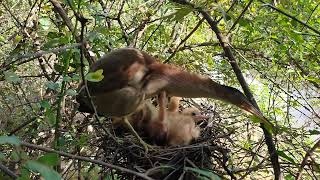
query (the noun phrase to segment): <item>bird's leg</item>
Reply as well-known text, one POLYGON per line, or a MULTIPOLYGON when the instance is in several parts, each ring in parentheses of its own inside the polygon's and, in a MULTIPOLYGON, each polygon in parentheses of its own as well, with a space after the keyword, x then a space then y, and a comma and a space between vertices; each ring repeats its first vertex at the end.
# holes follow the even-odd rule
POLYGON ((123 118, 124 122, 127 126, 133 135, 137 138, 141 145, 143 145, 144 148, 147 154, 149 148, 152 149, 153 149, 153 146, 150 145, 143 141, 142 139, 135 130, 132 126, 128 120, 128 118, 126 117, 123 118))
POLYGON ((160 144, 163 145, 167 144, 168 132, 167 118, 166 107, 166 93, 165 91, 161 91, 158 97, 159 110, 158 111, 158 120, 152 124, 152 129, 153 135, 152 135, 155 142, 160 145, 160 144))
POLYGON ((160 122, 164 123, 166 115, 166 93, 165 91, 161 91, 158 98, 159 110, 159 116, 158 114, 159 122, 160 122))

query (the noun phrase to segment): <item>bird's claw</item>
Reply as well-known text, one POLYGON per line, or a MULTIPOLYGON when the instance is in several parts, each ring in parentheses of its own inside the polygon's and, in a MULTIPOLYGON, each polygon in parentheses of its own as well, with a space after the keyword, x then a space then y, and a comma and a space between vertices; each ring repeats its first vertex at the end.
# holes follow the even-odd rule
POLYGON ((146 155, 149 151, 150 148, 150 150, 154 150, 154 146, 151 145, 147 143, 142 140, 141 142, 140 140, 140 143, 143 147, 145 151, 146 155))

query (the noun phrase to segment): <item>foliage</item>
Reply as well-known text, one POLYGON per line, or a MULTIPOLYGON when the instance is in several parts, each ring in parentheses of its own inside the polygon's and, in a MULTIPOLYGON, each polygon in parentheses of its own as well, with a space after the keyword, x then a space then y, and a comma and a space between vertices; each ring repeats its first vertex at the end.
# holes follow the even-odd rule
MULTIPOLYGON (((139 48, 157 57, 162 61, 175 64, 191 71, 209 76, 218 82, 241 89, 232 67, 215 34, 206 21, 201 22, 202 17, 197 10, 203 9, 208 11, 227 40, 263 114, 274 123, 278 130, 275 141, 282 171, 286 179, 292 179, 301 171, 304 179, 317 179, 320 175, 319 149, 316 148, 307 161, 308 166, 299 169, 302 161, 319 139, 320 125, 320 101, 319 97, 320 81, 320 6, 318 1, 306 0, 283 0, 253 1, 245 12, 244 8, 252 1, 246 0, 241 1, 225 0, 218 1, 208 0, 189 1, 194 6, 167 1, 147 0, 107 0, 91 1, 85 0, 45 1, 7 0, 0 3, 0 135, 16 135, 14 136, 0 136, 1 162, 9 167, 14 173, 19 168, 21 178, 35 178, 39 175, 45 178, 69 178, 76 172, 77 176, 92 177, 103 176, 107 179, 121 179, 122 173, 103 167, 97 167, 86 162, 76 162, 62 159, 56 154, 45 154, 41 151, 33 149, 26 150, 16 145, 21 143, 15 136, 25 141, 82 156, 91 156, 117 164, 111 156, 105 157, 98 153, 101 149, 100 143, 107 135, 97 123, 91 119, 83 119, 76 113, 75 98, 77 94, 77 86, 81 80, 80 41, 81 24, 77 18, 79 14, 89 20, 86 25, 84 35, 85 43, 84 62, 86 72, 91 61, 97 59, 112 49, 128 46, 139 48), (52 169, 59 170, 57 166, 69 163, 73 164, 63 176, 52 169), (61 7, 60 11, 56 6, 57 2, 61 7), (199 27, 193 31, 199 22, 199 27), (61 15, 66 12, 66 17, 61 15)), ((215 175, 231 179, 230 173, 237 178, 265 178, 272 175, 272 169, 262 130, 239 110, 217 101, 203 99, 198 101, 189 101, 202 106, 213 119, 213 124, 220 128, 223 138, 216 138, 214 143, 228 148, 228 152, 224 154, 227 160, 220 161, 212 157, 212 167, 187 168, 182 170, 209 178, 215 175)), ((103 79, 103 73, 99 70, 84 77, 88 80, 96 82, 103 79)), ((110 124, 105 120, 104 128, 110 129, 110 124)), ((127 168, 139 171, 139 168, 128 165, 127 168)), ((0 177, 5 177, 3 172, 0 177)))

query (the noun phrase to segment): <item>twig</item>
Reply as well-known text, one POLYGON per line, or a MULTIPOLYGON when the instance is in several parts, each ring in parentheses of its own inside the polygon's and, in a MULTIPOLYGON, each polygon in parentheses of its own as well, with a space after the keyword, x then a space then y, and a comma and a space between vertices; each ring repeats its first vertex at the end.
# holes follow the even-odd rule
POLYGON ((279 9, 275 7, 270 4, 266 4, 264 1, 260 0, 258 0, 266 5, 264 6, 267 6, 276 11, 296 21, 303 25, 314 32, 320 35, 320 31, 309 25, 304 22, 303 22, 297 18, 287 13, 282 10, 279 9))
MULTIPOLYGON (((171 1, 190 6, 195 9, 202 14, 202 15, 206 20, 210 26, 211 28, 215 33, 217 37, 232 68, 245 94, 248 98, 251 103, 259 110, 260 110, 257 104, 243 75, 241 70, 238 65, 226 38, 222 34, 219 29, 218 26, 217 22, 212 19, 210 14, 206 11, 185 0, 173 0, 171 1)), ((272 134, 263 126, 265 125, 261 123, 261 127, 263 130, 271 161, 273 166, 274 174, 276 180, 281 179, 281 172, 278 155, 273 141, 272 134)))
POLYGON ((79 21, 80 21, 81 25, 81 30, 80 39, 82 46, 80 46, 80 62, 81 66, 80 70, 82 81, 84 84, 85 89, 87 97, 94 112, 95 119, 96 119, 98 123, 101 127, 109 136, 110 137, 117 142, 117 141, 113 135, 103 126, 98 115, 96 108, 93 101, 92 100, 87 84, 87 81, 85 80, 84 69, 84 58, 83 56, 85 48, 84 45, 84 29, 86 24, 88 20, 81 16, 77 14, 76 16, 79 21))
POLYGON ((307 162, 308 158, 312 156, 314 151, 318 148, 320 147, 320 138, 315 145, 308 151, 307 151, 305 156, 302 161, 297 174, 296 176, 296 180, 300 180, 301 178, 303 169, 307 162))
MULTIPOLYGON (((82 41, 80 39, 77 35, 77 33, 75 33, 75 29, 71 21, 63 7, 61 5, 59 1, 55 0, 50 0, 50 1, 54 7, 54 9, 61 17, 66 24, 66 25, 71 32, 72 32, 74 37, 78 43, 82 41)), ((90 65, 91 64, 94 62, 95 62, 95 58, 89 54, 89 51, 85 48, 84 50, 84 54, 86 58, 90 65)), ((88 45, 87 41, 86 44, 83 46, 86 47, 88 46, 88 45)))
POLYGON ((0 162, 0 170, 1 170, 6 174, 14 179, 17 179, 18 177, 18 175, 17 175, 7 167, 5 166, 0 162))
POLYGON ((10 12, 9 13, 15 21, 16 22, 16 26, 19 27, 23 27, 21 23, 16 16, 13 16, 15 15, 11 12, 10 8, 7 7, 3 2, 4 1, 0 1, 1 5, 2 4, 6 11, 10 12))
POLYGON ((216 42, 204 42, 202 43, 192 44, 188 45, 184 45, 184 46, 179 48, 177 51, 182 51, 186 49, 190 49, 199 47, 212 46, 219 46, 220 44, 216 42))
POLYGON ((144 49, 147 44, 152 37, 155 33, 161 26, 163 22, 163 18, 158 25, 153 31, 146 41, 144 43, 141 48, 142 49, 144 49))
POLYGON ((146 175, 129 169, 118 166, 111 164, 98 160, 96 160, 85 157, 75 155, 60 151, 57 151, 53 149, 40 146, 32 144, 25 142, 21 142, 21 145, 32 149, 37 149, 42 151, 47 152, 55 153, 68 158, 80 160, 104 166, 117 170, 135 175, 144 179, 148 180, 152 180, 154 179, 147 176, 146 175))
POLYGON ((164 63, 168 63, 175 55, 178 51, 179 47, 188 40, 191 36, 200 26, 205 19, 203 17, 191 31, 178 45, 175 49, 175 50, 164 62, 164 63))
POLYGON ((75 48, 81 46, 80 42, 75 44, 67 46, 63 46, 58 48, 56 48, 46 51, 41 50, 34 53, 30 53, 13 57, 6 58, 9 59, 15 59, 15 60, 10 62, 10 63, 5 65, 0 69, 0 73, 4 71, 9 70, 13 64, 16 65, 20 65, 31 61, 44 55, 51 53, 56 53, 69 49, 75 48), (26 58, 30 58, 25 60, 18 62, 18 61, 26 58))
MULTIPOLYGON (((239 0, 233 0, 232 4, 231 5, 226 12, 227 14, 231 9, 232 11, 232 9, 238 1, 239 0)), ((218 24, 223 18, 223 16, 222 16, 217 20, 218 24)))
POLYGON ((227 34, 229 34, 234 28, 239 21, 243 16, 250 6, 253 1, 254 0, 250 0, 249 2, 238 17, 237 18, 230 29, 229 30, 227 34))
POLYGON ((129 37, 125 29, 121 20, 121 14, 126 1, 124 0, 123 0, 120 7, 118 14, 116 19, 122 31, 123 35, 123 36, 128 47, 130 44, 130 42, 129 37))

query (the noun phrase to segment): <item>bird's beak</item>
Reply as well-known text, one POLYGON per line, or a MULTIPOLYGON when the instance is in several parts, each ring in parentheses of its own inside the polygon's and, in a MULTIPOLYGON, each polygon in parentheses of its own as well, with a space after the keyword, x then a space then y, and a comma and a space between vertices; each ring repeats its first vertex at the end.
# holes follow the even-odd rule
POLYGON ((193 119, 197 121, 205 120, 209 119, 209 116, 201 115, 197 115, 193 116, 193 119))
POLYGON ((273 129, 274 127, 272 123, 266 118, 264 117, 260 111, 256 108, 247 100, 246 100, 241 103, 240 108, 248 112, 257 117, 260 121, 262 123, 267 126, 268 129, 273 129))

